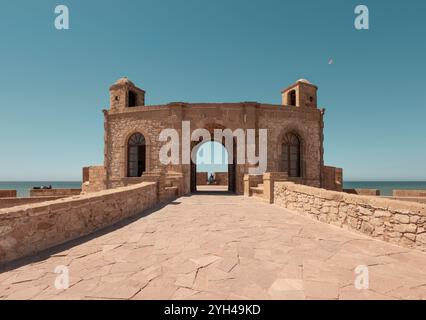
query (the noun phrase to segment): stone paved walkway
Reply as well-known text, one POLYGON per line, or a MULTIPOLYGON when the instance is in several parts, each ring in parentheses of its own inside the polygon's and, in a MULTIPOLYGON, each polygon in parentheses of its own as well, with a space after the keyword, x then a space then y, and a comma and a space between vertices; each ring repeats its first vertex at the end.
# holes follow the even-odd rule
POLYGON ((385 299, 406 298, 413 299, 426 298, 426 254, 395 246, 317 222, 275 206, 238 196, 201 194, 180 198, 171 204, 107 233, 99 233, 89 239, 51 252, 43 259, 27 261, 23 265, 0 274, 0 299, 249 299, 385 299), (369 290, 357 290, 354 285, 356 275, 353 270, 359 265, 369 265, 369 290), (54 285, 57 275, 53 272, 58 265, 69 266, 70 286, 67 290, 57 290, 54 285))

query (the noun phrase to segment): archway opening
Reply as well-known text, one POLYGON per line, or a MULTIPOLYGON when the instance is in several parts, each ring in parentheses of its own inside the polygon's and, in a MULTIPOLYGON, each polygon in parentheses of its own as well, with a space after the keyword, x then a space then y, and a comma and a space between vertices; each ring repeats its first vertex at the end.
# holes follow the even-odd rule
POLYGON ((289 92, 288 97, 289 105, 294 106, 296 106, 296 92, 297 91, 293 90, 289 92))
POLYGON ((213 140, 199 143, 194 145, 196 157, 192 163, 191 174, 191 191, 193 192, 197 191, 220 192, 226 191, 235 192, 235 167, 234 163, 229 164, 229 153, 223 144, 213 140))
POLYGON ((301 146, 300 139, 295 133, 289 133, 284 136, 282 143, 281 167, 281 171, 287 172, 289 177, 301 177, 301 146))
POLYGON ((137 96, 135 92, 131 91, 129 91, 128 94, 128 107, 135 107, 137 104, 137 96))
POLYGON ((145 172, 146 168, 146 144, 145 137, 140 133, 135 133, 129 138, 127 148, 127 177, 141 177, 144 172, 145 172))

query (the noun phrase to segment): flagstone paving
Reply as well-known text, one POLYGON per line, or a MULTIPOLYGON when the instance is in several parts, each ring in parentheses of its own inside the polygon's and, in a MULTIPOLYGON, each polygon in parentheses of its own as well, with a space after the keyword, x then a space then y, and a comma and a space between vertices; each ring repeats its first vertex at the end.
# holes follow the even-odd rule
POLYGON ((0 274, 0 299, 6 299, 422 299, 426 298, 426 254, 396 246, 318 222, 274 205, 263 203, 251 198, 224 194, 214 195, 201 193, 188 197, 182 197, 171 203, 105 232, 99 232, 85 239, 50 251, 41 256, 28 258, 0 274), (368 265, 369 289, 359 290, 355 288, 356 268, 360 265, 368 265), (58 279, 54 269, 59 266, 67 266, 69 271, 69 289, 55 289, 58 279))

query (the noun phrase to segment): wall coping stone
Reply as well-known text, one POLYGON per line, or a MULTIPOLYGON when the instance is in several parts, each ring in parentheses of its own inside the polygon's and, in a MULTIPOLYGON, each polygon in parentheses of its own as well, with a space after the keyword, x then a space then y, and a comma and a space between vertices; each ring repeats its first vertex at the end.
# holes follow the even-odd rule
POLYGON ((153 206, 158 203, 156 182, 144 182, 139 184, 87 194, 33 204, 24 205, 0 210, 0 265, 31 255, 89 234, 128 218, 153 206))
POLYGON ((292 182, 282 182, 276 181, 276 187, 282 186, 291 191, 293 191, 319 197, 327 200, 338 201, 342 201, 351 204, 370 206, 379 209, 401 212, 407 214, 426 216, 426 204, 396 200, 372 196, 349 194, 342 192, 333 191, 296 184, 292 182))
POLYGON ((22 217, 22 213, 27 212, 30 210, 37 212, 37 210, 44 210, 46 207, 50 207, 50 209, 60 209, 69 206, 77 206, 80 204, 84 203, 88 200, 93 200, 100 199, 107 195, 119 195, 127 192, 132 190, 136 190, 144 186, 153 185, 157 184, 154 182, 143 182, 138 184, 117 188, 104 190, 97 192, 85 194, 74 196, 53 200, 31 204, 29 204, 7 208, 0 209, 0 220, 17 217, 18 216, 22 217))

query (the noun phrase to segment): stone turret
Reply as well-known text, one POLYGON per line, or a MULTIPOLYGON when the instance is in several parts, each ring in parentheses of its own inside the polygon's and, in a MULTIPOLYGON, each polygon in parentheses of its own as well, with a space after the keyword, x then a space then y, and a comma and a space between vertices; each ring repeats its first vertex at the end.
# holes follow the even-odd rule
POLYGON ((110 88, 110 111, 123 111, 127 108, 143 106, 145 105, 145 91, 135 86, 133 82, 126 77, 117 80, 110 88))
POLYGON ((317 108, 317 91, 318 87, 312 84, 308 80, 300 79, 294 84, 290 86, 282 91, 282 104, 288 106, 304 107, 317 108))

